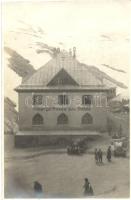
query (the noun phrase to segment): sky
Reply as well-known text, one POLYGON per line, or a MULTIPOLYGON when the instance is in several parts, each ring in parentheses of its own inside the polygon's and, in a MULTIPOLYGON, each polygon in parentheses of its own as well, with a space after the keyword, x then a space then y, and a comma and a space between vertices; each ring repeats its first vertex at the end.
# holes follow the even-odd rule
MULTIPOLYGON (((131 6, 129 0, 97 0, 75 1, 43 1, 17 2, 7 2, 3 4, 3 23, 4 45, 9 47, 15 50, 24 57, 30 60, 32 65, 37 69, 46 63, 50 58, 50 56, 46 54, 37 54, 35 50, 39 49, 35 42, 42 42, 52 46, 60 47, 62 49, 66 49, 67 51, 74 46, 76 47, 77 59, 81 62, 83 62, 89 65, 94 65, 117 80, 122 82, 128 86, 129 84, 129 64, 130 60, 129 56, 130 24, 130 10, 131 6), (103 66, 102 64, 106 64, 116 68, 117 69, 122 69, 128 73, 119 73, 103 66), (37 32, 38 37, 33 36, 29 33, 33 33, 32 30, 37 32)), ((21 81, 21 78, 7 67, 8 62, 6 53, 4 65, 5 69, 5 96, 8 96, 17 103, 17 94, 13 89, 19 85, 21 81)))

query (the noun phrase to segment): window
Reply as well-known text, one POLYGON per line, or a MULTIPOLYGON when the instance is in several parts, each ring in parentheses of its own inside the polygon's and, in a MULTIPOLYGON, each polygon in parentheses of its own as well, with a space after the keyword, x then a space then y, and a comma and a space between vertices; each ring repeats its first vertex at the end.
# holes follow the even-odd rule
POLYGON ((40 114, 36 114, 33 118, 32 120, 32 124, 35 125, 42 125, 43 123, 43 118, 40 114))
POLYGON ((82 104, 85 105, 91 105, 92 103, 92 96, 90 95, 83 95, 82 98, 82 104))
POLYGON ((61 105, 68 105, 69 103, 68 96, 66 95, 59 95, 58 98, 58 104, 61 105))
POLYGON ((57 119, 57 124, 64 124, 62 125, 67 124, 68 124, 68 117, 63 113, 59 115, 57 119))
POLYGON ((86 113, 82 118, 81 123, 84 124, 92 124, 93 123, 93 119, 91 115, 88 113, 86 113))
POLYGON ((41 95, 33 95, 33 105, 42 105, 43 96, 41 95))

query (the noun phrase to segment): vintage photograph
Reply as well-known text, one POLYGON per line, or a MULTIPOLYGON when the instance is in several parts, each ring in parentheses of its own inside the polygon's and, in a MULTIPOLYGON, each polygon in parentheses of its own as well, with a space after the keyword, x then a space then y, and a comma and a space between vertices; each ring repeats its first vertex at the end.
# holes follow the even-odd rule
POLYGON ((129 90, 129 62, 130 58, 129 51, 130 40, 129 33, 130 7, 131 1, 127 0, 79 0, 75 1, 71 0, 48 0, 46 1, 7 1, 2 4, 2 11, 3 25, 2 29, 3 39, 3 47, 4 93, 4 186, 4 198, 76 198, 129 198, 130 194, 130 137, 129 117, 130 113, 129 90))

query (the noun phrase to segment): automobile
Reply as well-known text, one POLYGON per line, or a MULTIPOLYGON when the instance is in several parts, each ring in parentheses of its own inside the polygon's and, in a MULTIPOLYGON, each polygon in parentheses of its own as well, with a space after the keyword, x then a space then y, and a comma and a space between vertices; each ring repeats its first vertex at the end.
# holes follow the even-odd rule
POLYGON ((124 137, 120 137, 122 138, 113 139, 111 142, 111 148, 113 152, 115 157, 126 157, 126 155, 128 147, 128 139, 124 137))
POLYGON ((77 144, 73 144, 67 147, 67 153, 70 154, 80 154, 81 152, 81 151, 78 145, 77 144))
POLYGON ((113 145, 115 146, 113 147, 118 146, 128 147, 128 143, 129 141, 127 137, 122 137, 118 138, 119 137, 115 138, 112 138, 111 143, 113 145))
POLYGON ((70 145, 67 147, 67 153, 70 154, 74 154, 79 155, 85 152, 87 147, 85 143, 86 142, 80 141, 76 142, 74 142, 70 145))
POLYGON ((117 147, 114 151, 114 156, 117 157, 126 157, 126 149, 125 149, 122 147, 117 147))

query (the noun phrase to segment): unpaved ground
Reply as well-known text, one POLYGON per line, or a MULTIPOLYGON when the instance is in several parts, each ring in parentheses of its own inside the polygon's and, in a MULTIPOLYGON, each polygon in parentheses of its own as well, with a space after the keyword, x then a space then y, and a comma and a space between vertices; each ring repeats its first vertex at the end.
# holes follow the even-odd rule
POLYGON ((84 178, 88 177, 92 185, 94 190, 95 196, 100 197, 115 197, 129 197, 129 158, 113 158, 111 163, 107 163, 104 155, 104 164, 100 166, 96 165, 94 161, 94 154, 85 154, 82 156, 71 156, 67 155, 64 151, 57 151, 53 153, 49 150, 43 150, 37 149, 33 151, 33 149, 13 149, 12 152, 10 147, 10 151, 6 152, 5 157, 5 198, 16 198, 21 197, 31 198, 35 197, 33 191, 33 181, 38 180, 42 184, 44 191, 45 197, 83 197, 83 190, 84 178))

